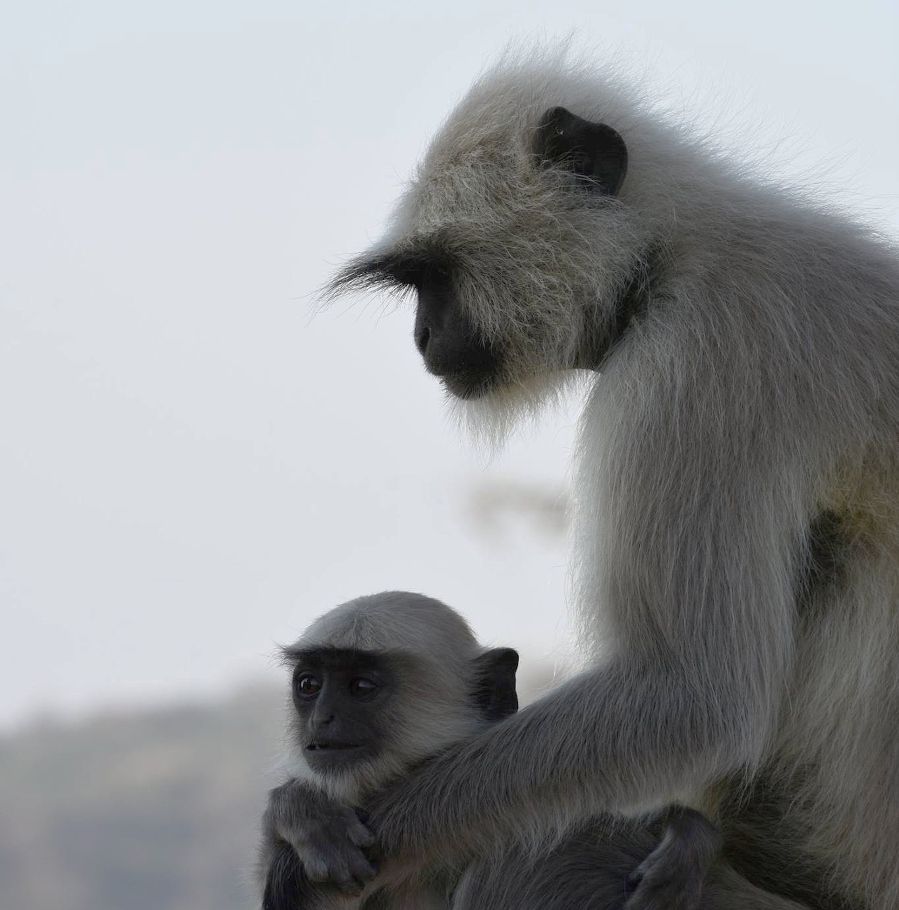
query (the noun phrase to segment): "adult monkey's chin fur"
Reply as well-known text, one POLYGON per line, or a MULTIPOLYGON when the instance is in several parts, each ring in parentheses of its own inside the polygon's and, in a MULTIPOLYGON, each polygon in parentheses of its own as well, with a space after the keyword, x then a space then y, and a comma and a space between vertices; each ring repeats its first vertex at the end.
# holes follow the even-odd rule
POLYGON ((586 389, 591 374, 583 370, 560 371, 542 374, 492 386, 485 394, 475 398, 461 398, 448 392, 446 398, 450 418, 461 433, 468 437, 476 447, 486 453, 498 453, 510 437, 517 431, 531 427, 549 410, 564 408, 566 403, 573 395, 586 389))

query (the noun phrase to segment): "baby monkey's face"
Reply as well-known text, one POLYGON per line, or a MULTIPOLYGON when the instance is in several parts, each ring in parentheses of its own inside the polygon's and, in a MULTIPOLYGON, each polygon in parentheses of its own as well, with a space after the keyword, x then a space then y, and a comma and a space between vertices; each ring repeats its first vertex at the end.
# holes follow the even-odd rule
POLYGON ((297 716, 296 730, 305 760, 313 771, 319 773, 343 770, 377 757, 387 741, 385 725, 396 690, 396 675, 386 657, 353 650, 333 649, 314 649, 299 654, 292 678, 292 697, 297 716))

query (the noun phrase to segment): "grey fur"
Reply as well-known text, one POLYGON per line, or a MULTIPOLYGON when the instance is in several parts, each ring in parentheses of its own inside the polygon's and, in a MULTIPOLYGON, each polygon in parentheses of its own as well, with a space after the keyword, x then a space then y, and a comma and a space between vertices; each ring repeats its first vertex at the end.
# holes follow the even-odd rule
POLYGON ((395 591, 357 598, 337 607, 317 619, 294 644, 283 650, 285 663, 292 667, 303 650, 315 648, 358 650, 392 657, 404 671, 398 686, 415 693, 429 710, 418 710, 415 698, 398 698, 392 714, 382 720, 390 735, 379 755, 342 773, 316 773, 304 758, 302 731, 295 727, 295 712, 291 711, 290 747, 285 766, 291 778, 271 792, 264 819, 257 878, 261 891, 266 890, 273 864, 280 860, 296 876, 338 887, 302 887, 304 910, 444 910, 449 907, 445 872, 437 878, 421 876, 392 885, 386 875, 366 890, 376 873, 365 852, 373 839, 351 806, 360 806, 379 786, 405 772, 413 763, 486 728, 486 723, 471 701, 470 666, 482 650, 463 617, 441 602, 418 594, 395 591), (278 854, 286 843, 289 847, 286 858, 278 854))
POLYGON ((596 365, 580 429, 575 478, 575 579, 582 638, 594 655, 593 669, 391 789, 375 804, 371 824, 389 852, 432 859, 438 838, 442 855, 474 857, 527 830, 534 845, 602 810, 630 811, 683 798, 720 819, 731 861, 767 886, 816 907, 899 907, 899 267, 894 246, 836 210, 769 182, 660 114, 621 83, 551 54, 504 61, 477 83, 436 135, 382 242, 338 277, 334 288, 383 282, 378 258, 423 255, 435 247, 455 263, 453 294, 460 309, 504 359, 502 383, 461 407, 478 427, 500 432, 579 373, 570 367, 596 365), (628 172, 617 198, 574 191, 563 169, 534 164, 532 137, 544 111, 558 105, 619 132, 629 149, 628 172), (841 531, 838 576, 810 587, 803 582, 819 515, 836 515, 841 531), (623 303, 637 286, 639 301, 622 336, 614 331, 623 303), (764 876, 753 860, 760 844, 765 850, 764 876))
MULTIPOLYGON (((513 651, 484 651, 458 613, 435 599, 403 592, 386 592, 342 604, 314 622, 297 643, 284 649, 285 662, 294 666, 304 652, 314 648, 361 651, 389 657, 402 669, 394 699, 377 710, 390 712, 382 718, 388 741, 378 756, 339 775, 317 773, 305 760, 303 730, 291 728, 291 778, 271 792, 263 820, 258 875, 264 910, 430 910, 499 910, 498 893, 514 881, 521 892, 514 905, 519 910, 544 910, 543 890, 552 893, 558 907, 583 906, 583 910, 620 910, 629 894, 628 910, 715 910, 701 898, 704 875, 719 855, 721 842, 717 831, 697 813, 675 807, 654 817, 649 823, 632 823, 607 817, 591 819, 576 835, 531 854, 520 849, 501 849, 471 865, 434 863, 435 869, 414 870, 390 864, 378 879, 367 852, 374 840, 352 806, 363 804, 377 787, 405 772, 411 764, 487 727, 473 697, 477 659, 500 653, 513 674, 517 658, 513 651)), ((515 710, 514 692, 506 691, 506 712, 515 710)))

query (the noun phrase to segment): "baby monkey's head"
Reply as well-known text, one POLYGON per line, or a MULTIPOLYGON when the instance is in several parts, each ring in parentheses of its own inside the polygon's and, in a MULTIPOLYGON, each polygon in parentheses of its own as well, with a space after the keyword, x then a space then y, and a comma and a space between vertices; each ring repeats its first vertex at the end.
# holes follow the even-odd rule
POLYGON ((386 592, 358 598, 339 606, 317 619, 296 643, 283 650, 284 659, 290 668, 293 710, 291 728, 293 770, 299 776, 315 780, 334 797, 356 801, 413 764, 515 712, 518 706, 515 679, 519 656, 510 648, 483 649, 462 616, 438 600, 409 592, 386 592))

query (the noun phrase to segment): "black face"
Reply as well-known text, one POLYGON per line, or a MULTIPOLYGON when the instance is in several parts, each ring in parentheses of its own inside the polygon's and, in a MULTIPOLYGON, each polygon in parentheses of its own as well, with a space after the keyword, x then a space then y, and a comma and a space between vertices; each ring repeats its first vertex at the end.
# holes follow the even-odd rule
POLYGON ((377 755, 382 745, 390 705, 396 688, 396 678, 386 658, 360 652, 332 649, 317 649, 296 654, 297 661, 292 678, 292 698, 298 717, 303 754, 312 770, 319 771, 346 767, 377 755))
POLYGON ((476 398, 486 393, 499 379, 502 358, 498 350, 484 341, 454 295, 452 271, 445 267, 424 270, 415 277, 414 285, 418 297, 414 333, 415 342, 429 372, 441 378, 449 391, 461 398, 476 398))

